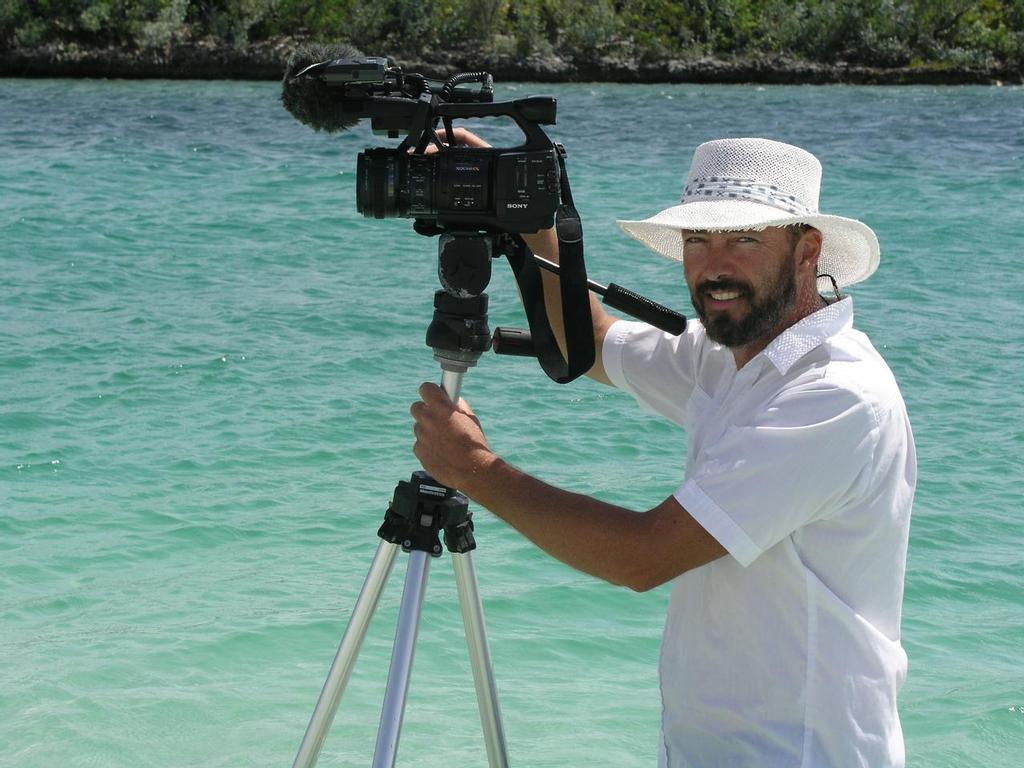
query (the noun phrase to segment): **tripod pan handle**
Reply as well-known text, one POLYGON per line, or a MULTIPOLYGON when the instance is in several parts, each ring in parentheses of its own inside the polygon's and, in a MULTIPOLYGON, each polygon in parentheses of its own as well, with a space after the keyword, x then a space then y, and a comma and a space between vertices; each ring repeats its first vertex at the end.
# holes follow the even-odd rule
POLYGON ((492 340, 492 349, 496 354, 514 356, 535 357, 536 353, 530 331, 525 329, 497 327, 492 340))
POLYGON ((684 332, 686 325, 686 318, 681 314, 614 283, 609 283, 603 295, 603 303, 627 313, 633 317, 677 336, 684 332))

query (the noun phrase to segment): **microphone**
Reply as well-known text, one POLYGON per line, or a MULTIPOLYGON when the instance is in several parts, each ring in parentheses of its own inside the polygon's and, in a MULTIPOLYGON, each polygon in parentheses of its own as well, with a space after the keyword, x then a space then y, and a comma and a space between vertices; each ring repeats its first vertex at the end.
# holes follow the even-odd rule
POLYGON ((345 114, 344 104, 336 90, 327 85, 321 78, 307 75, 295 77, 311 66, 318 63, 337 60, 362 58, 363 54, 356 48, 343 44, 310 43, 298 47, 288 59, 282 83, 281 101, 286 109, 299 121, 317 131, 332 133, 345 130, 357 124, 364 115, 345 114))

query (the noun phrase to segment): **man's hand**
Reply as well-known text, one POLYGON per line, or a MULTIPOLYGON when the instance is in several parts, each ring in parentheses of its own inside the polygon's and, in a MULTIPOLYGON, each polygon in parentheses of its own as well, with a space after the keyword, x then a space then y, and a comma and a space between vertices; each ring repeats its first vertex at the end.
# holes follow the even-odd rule
MULTIPOLYGON (((437 133, 443 143, 449 146, 463 146, 481 148, 488 148, 492 146, 483 139, 465 128, 457 127, 453 127, 451 136, 444 127, 437 133)), ((428 148, 427 153, 429 154, 437 149, 432 143, 428 148)))
POLYGON ((419 389, 421 400, 411 405, 410 412, 415 421, 413 430, 416 437, 413 452, 431 477, 449 487, 466 490, 481 473, 498 459, 489 448, 479 422, 464 399, 455 405, 442 388, 433 383, 423 383, 419 389))

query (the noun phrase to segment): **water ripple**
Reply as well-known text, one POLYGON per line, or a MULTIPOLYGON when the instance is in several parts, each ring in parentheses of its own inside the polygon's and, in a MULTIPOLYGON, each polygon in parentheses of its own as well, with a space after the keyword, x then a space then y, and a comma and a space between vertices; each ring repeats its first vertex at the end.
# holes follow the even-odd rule
MULTIPOLYGON (((362 126, 337 137, 310 133, 278 108, 275 84, 1 80, 0 259, 5 277, 0 312, 0 732, 6 765, 280 765, 293 755, 377 543, 375 534, 396 482, 416 469, 408 410, 419 382, 440 377, 423 339, 436 286, 436 243, 413 234, 408 220, 370 221, 354 213, 354 155, 381 141, 362 126)), ((1024 451, 1020 244, 1013 227, 1023 206, 1020 89, 578 85, 550 87, 498 85, 508 94, 550 90, 560 99, 555 138, 567 144, 575 195, 587 224, 589 272, 688 311, 681 271, 620 235, 613 219, 643 217, 678 199, 686 157, 698 142, 726 135, 761 135, 802 143, 825 161, 822 209, 867 220, 878 231, 884 255, 878 275, 853 290, 860 324, 890 362, 907 396, 921 461, 903 625, 912 670, 901 704, 912 765, 1009 765, 1022 728, 1019 661, 1024 634, 1020 557, 1024 528, 1019 460, 1024 451), (793 120, 794 114, 828 114, 828 120, 793 120)), ((595 583, 540 554, 484 510, 476 510, 478 570, 515 763, 545 766, 573 764, 648 765, 654 760, 659 706, 655 668, 666 592, 638 596, 595 583)), ((642 509, 672 493, 682 474, 686 435, 593 383, 551 386, 531 361, 484 357, 463 386, 498 450, 550 482, 642 509)), ((433 567, 402 754, 426 768, 483 755, 475 734, 453 753, 437 747, 437 723, 477 718, 450 568, 443 558, 433 567)), ((323 760, 355 766, 372 744, 400 589, 391 584, 369 638, 323 760)), ((497 262, 490 289, 492 325, 524 325, 508 270, 497 262)), ((515 128, 482 125, 496 141, 514 138, 515 128)))

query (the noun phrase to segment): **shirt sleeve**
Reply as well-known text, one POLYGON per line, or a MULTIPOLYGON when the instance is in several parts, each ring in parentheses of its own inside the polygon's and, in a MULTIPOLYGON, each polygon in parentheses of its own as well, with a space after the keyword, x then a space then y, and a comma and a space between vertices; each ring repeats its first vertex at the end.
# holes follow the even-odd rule
POLYGON ((631 394, 644 409, 661 415, 681 426, 684 422, 688 402, 696 383, 695 373, 698 367, 703 338, 690 327, 680 336, 674 336, 644 323, 629 321, 617 321, 608 330, 602 348, 602 362, 609 379, 618 388, 631 394))
POLYGON ((760 555, 803 526, 830 515, 858 497, 867 482, 879 433, 878 421, 870 404, 850 391, 821 380, 786 388, 752 417, 752 422, 732 425, 694 458, 686 480, 673 496, 744 567, 760 555))

